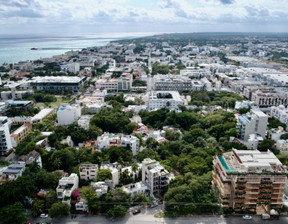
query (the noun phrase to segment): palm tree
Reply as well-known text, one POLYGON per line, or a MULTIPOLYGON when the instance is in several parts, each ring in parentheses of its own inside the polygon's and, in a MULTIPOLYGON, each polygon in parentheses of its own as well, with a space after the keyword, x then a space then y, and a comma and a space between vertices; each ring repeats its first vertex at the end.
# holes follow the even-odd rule
POLYGON ((139 166, 137 162, 138 161, 134 161, 131 165, 132 172, 136 175, 132 175, 135 177, 134 179, 138 178, 138 174, 140 174, 138 172, 139 166))

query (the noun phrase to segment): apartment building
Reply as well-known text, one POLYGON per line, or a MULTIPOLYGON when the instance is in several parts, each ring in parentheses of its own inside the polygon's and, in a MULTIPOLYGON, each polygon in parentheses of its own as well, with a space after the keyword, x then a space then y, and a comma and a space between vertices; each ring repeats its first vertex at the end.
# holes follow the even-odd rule
POLYGON ((179 106, 184 104, 179 92, 175 91, 153 91, 149 93, 148 105, 148 109, 149 111, 156 110, 163 108, 166 108, 164 107, 174 110, 178 110, 179 108, 178 109, 179 106))
POLYGON ((11 132, 11 138, 12 146, 15 147, 19 144, 23 142, 28 135, 32 130, 32 124, 28 123, 26 123, 24 124, 13 132, 12 134, 11 132))
POLYGON ((267 107, 283 105, 286 106, 288 105, 288 98, 287 94, 284 93, 276 90, 275 88, 271 87, 259 87, 251 86, 253 87, 248 87, 244 89, 243 94, 247 99, 253 101, 255 106, 262 107, 267 107))
POLYGON ((110 185, 108 180, 108 183, 105 179, 105 181, 109 186, 111 188, 115 188, 115 186, 119 184, 121 168, 121 165, 117 163, 113 163, 103 162, 101 165, 100 169, 109 169, 111 171, 112 177, 110 185))
POLYGON ((100 149, 107 148, 108 148, 112 146, 125 147, 129 147, 129 148, 132 152, 133 156, 136 156, 138 153, 140 149, 140 141, 137 137, 129 135, 127 135, 120 137, 119 135, 111 133, 105 133, 100 136, 97 137, 97 149, 102 150, 100 149))
POLYGON ((118 79, 101 79, 97 80, 95 84, 96 86, 96 88, 100 89, 104 89, 112 91, 118 91, 118 79))
POLYGON ((56 189, 57 197, 63 201, 61 202, 66 202, 70 200, 71 195, 74 190, 78 188, 79 183, 79 179, 77 174, 73 173, 70 176, 62 177, 59 181, 58 185, 56 189))
POLYGON ((279 105, 281 106, 272 106, 270 111, 270 115, 275 118, 277 119, 288 126, 288 112, 287 108, 283 105, 279 105))
POLYGON ((81 114, 81 109, 80 105, 74 105, 62 104, 57 112, 57 116, 58 124, 61 125, 69 125, 75 122, 80 118, 81 114))
POLYGON ((192 90, 192 82, 190 78, 186 77, 182 77, 178 75, 155 75, 153 78, 153 89, 156 91, 171 91, 188 92, 192 90))
POLYGON ((237 131, 240 139, 246 141, 249 139, 249 135, 254 134, 260 135, 263 138, 265 138, 266 130, 268 122, 268 116, 261 111, 256 109, 254 109, 249 112, 243 115, 238 115, 237 120, 237 131))
POLYGON ((96 164, 81 164, 79 167, 79 171, 80 179, 83 179, 87 181, 88 180, 92 180, 97 179, 98 169, 98 165, 96 164))
POLYGON ((9 128, 11 128, 8 126, 10 126, 12 122, 7 118, 9 117, 4 116, 2 117, 0 117, 0 156, 5 156, 8 151, 13 147, 12 145, 9 128))
POLYGON ((150 192, 150 196, 152 196, 155 194, 160 194, 164 189, 168 188, 168 187, 170 180, 170 175, 169 173, 158 161, 150 159, 151 158, 147 158, 142 161, 142 181, 148 188, 150 192))
POLYGON ((133 78, 134 77, 130 74, 123 74, 123 75, 119 77, 118 82, 118 91, 123 91, 130 90, 132 86, 133 78))
POLYGON ((268 150, 267 152, 261 152, 257 150, 238 150, 234 149, 230 152, 224 153, 223 155, 214 157, 213 164, 214 168, 212 172, 213 174, 212 186, 218 193, 221 206, 225 208, 231 207, 238 212, 242 211, 247 212, 251 211, 260 214, 266 213, 273 209, 281 208, 283 204, 282 198, 283 198, 284 189, 287 179, 287 170, 273 153, 268 150))

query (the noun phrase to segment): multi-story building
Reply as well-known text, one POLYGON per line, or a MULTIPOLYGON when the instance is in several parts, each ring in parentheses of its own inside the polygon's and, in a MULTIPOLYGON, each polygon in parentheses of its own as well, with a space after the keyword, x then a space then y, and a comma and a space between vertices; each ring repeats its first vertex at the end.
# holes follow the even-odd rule
POLYGON ((118 91, 123 91, 130 90, 132 86, 133 78, 134 77, 130 74, 123 74, 123 75, 119 77, 118 82, 118 91))
POLYGON ((39 123, 41 122, 46 118, 54 113, 54 109, 50 108, 45 108, 43 109, 38 113, 31 118, 31 122, 34 123, 39 123))
POLYGON ((5 117, 0 117, 0 156, 2 156, 6 155, 7 152, 12 148, 12 144, 10 135, 9 126, 10 126, 12 122, 10 121, 9 121, 8 117, 7 117, 3 116, 5 117))
POLYGON ((63 202, 69 201, 69 200, 71 196, 73 191, 78 188, 79 183, 79 179, 77 174, 73 173, 69 176, 63 177, 59 180, 59 183, 56 189, 56 191, 58 199, 62 199, 63 202))
POLYGON ((154 81, 153 88, 156 91, 171 91, 188 92, 192 90, 192 83, 190 78, 185 77, 181 77, 178 75, 155 75, 153 78, 153 83, 154 81))
POLYGON ((152 196, 155 194, 159 194, 165 189, 167 189, 170 181, 170 175, 169 173, 158 161, 150 159, 151 158, 147 158, 142 161, 142 182, 147 185, 148 188, 150 192, 150 196, 152 196))
POLYGON ((42 90, 54 90, 63 91, 61 90, 67 91, 65 90, 77 92, 78 91, 82 88, 86 79, 86 77, 70 76, 45 76, 41 77, 37 76, 39 77, 33 77, 31 83, 30 81, 31 86, 35 89, 42 90))
POLYGON ((92 180, 97 179, 98 169, 98 165, 96 164, 81 164, 79 167, 79 171, 80 179, 88 180, 92 180))
POLYGON ((115 186, 119 184, 121 168, 121 165, 117 163, 113 163, 103 162, 101 165, 100 169, 109 169, 111 171, 112 177, 111 184, 109 184, 110 186, 110 188, 114 188, 115 186))
POLYGON ((58 124, 61 125, 69 125, 75 122, 80 118, 81 114, 81 109, 80 105, 74 105, 62 104, 57 112, 57 116, 58 124))
POLYGON ((132 151, 133 156, 136 156, 138 153, 140 149, 140 142, 138 138, 134 136, 128 135, 126 135, 121 137, 118 135, 111 133, 105 133, 100 136, 97 137, 97 149, 102 150, 100 149, 107 148, 108 148, 112 146, 127 147, 132 151))
POLYGON ((261 136, 263 138, 265 138, 266 130, 268 122, 268 116, 261 111, 256 109, 254 109, 249 112, 243 115, 238 115, 237 120, 237 128, 238 134, 240 139, 246 141, 249 139, 249 135, 252 134, 257 134, 261 136))
POLYGON ((153 91, 149 93, 148 106, 148 110, 150 111, 160 109, 165 107, 173 110, 177 110, 179 109, 178 107, 182 105, 183 105, 183 100, 182 100, 180 95, 179 92, 175 91, 153 91))
POLYGON ((104 89, 112 91, 118 91, 118 79, 101 79, 97 80, 95 84, 96 86, 96 88, 100 89, 104 89))
POLYGON ((11 132, 11 138, 12 146, 15 147, 19 144, 23 142, 28 135, 32 130, 32 124, 30 123, 26 123, 24 124, 13 132, 12 134, 11 132))
POLYGON ((254 102, 254 106, 255 105, 259 107, 267 107, 283 105, 286 106, 288 105, 288 97, 285 93, 277 91, 275 88, 271 87, 258 87, 252 86, 244 89, 243 94, 246 98, 254 102))
POLYGON ((224 153, 223 155, 214 157, 213 164, 214 168, 212 172, 213 174, 212 186, 218 193, 220 202, 222 207, 232 208, 236 211, 255 212, 258 214, 266 213, 273 209, 282 207, 283 203, 282 199, 285 185, 287 180, 287 170, 273 153, 268 150, 267 152, 261 152, 257 150, 238 150, 234 149, 230 152, 224 153))

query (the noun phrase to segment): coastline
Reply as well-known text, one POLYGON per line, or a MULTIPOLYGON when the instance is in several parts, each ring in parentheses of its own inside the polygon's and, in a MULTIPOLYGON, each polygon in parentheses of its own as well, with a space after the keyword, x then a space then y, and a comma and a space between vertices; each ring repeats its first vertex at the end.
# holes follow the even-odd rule
POLYGON ((29 35, 21 37, 18 36, 0 35, 0 66, 4 64, 16 64, 23 61, 37 60, 43 58, 50 58, 57 55, 61 55, 71 50, 80 50, 84 48, 91 47, 95 47, 104 46, 110 42, 114 41, 137 38, 152 35, 156 33, 123 33, 121 34, 99 34, 93 35, 89 34, 85 35, 47 36, 29 36, 29 35), (35 47, 38 50, 30 50, 35 47))

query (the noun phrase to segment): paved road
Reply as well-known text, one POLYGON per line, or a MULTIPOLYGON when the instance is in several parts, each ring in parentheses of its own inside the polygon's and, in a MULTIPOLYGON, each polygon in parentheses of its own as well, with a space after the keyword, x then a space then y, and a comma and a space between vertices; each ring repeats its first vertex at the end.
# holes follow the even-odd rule
POLYGON ((288 224, 288 217, 280 217, 280 220, 261 220, 260 216, 253 216, 253 220, 243 220, 241 216, 232 216, 226 217, 216 216, 207 216, 209 215, 202 216, 198 216, 175 218, 155 218, 152 213, 156 210, 148 209, 141 212, 141 213, 136 215, 128 214, 123 218, 115 219, 107 218, 103 216, 93 216, 77 215, 77 219, 71 219, 71 217, 64 218, 51 220, 50 218, 45 219, 29 220, 34 223, 38 222, 41 223, 47 222, 51 222, 54 224, 105 224, 109 223, 122 224, 251 224, 263 224, 267 223, 275 224, 273 223, 280 224, 288 224))

